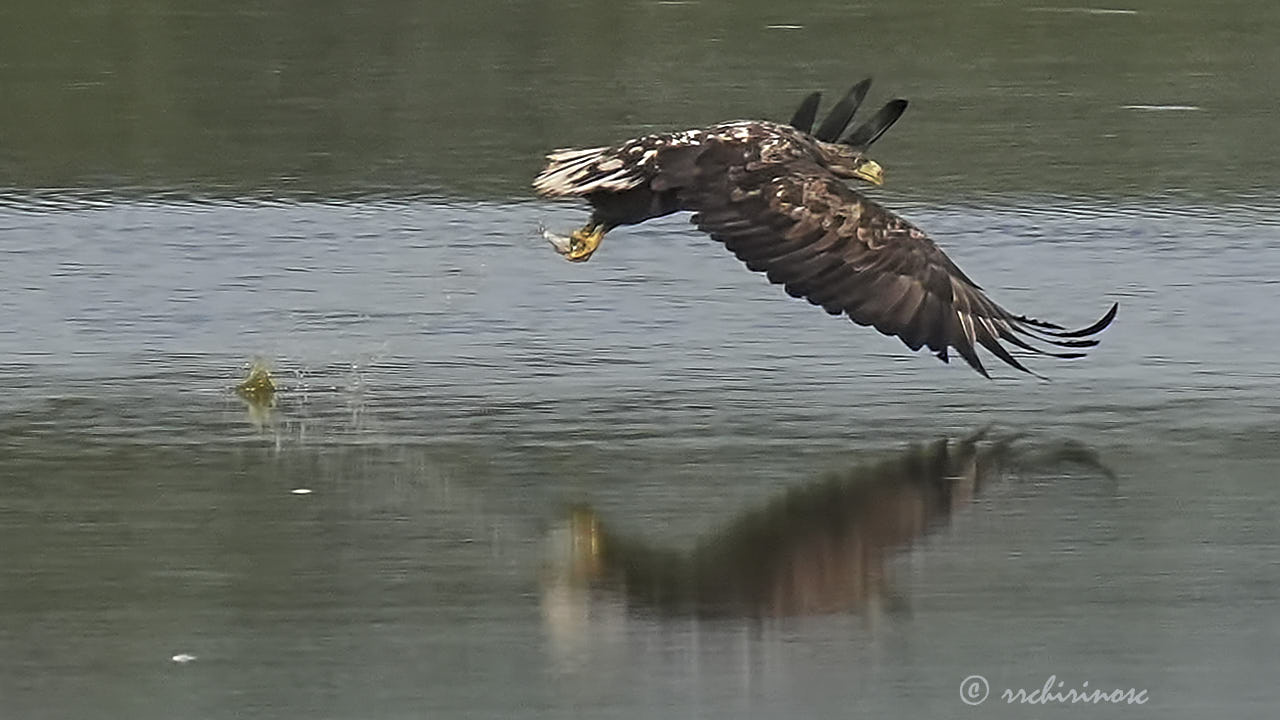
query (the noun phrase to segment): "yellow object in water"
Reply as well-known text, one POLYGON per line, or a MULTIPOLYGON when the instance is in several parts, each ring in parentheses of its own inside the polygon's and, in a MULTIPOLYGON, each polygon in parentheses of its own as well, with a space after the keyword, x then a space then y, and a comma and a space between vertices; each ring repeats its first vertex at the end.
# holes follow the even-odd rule
POLYGON ((276 386, 266 365, 256 361, 251 368, 248 377, 236 387, 236 391, 241 397, 255 405, 269 405, 273 402, 276 386))

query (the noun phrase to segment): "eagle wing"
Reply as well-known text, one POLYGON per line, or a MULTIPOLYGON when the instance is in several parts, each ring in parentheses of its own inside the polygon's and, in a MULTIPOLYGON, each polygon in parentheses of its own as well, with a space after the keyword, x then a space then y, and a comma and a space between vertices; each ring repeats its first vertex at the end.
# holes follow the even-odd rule
POLYGON ((810 159, 788 156, 778 161, 762 160, 758 145, 714 141, 699 154, 695 171, 681 190, 684 207, 696 211, 692 222, 728 248, 753 271, 762 272, 792 296, 804 298, 834 315, 847 314, 856 324, 873 326, 883 334, 899 337, 912 351, 927 346, 945 363, 952 348, 975 370, 989 378, 975 348, 980 345, 1013 368, 1033 374, 1002 343, 1039 354, 1063 358, 1082 357, 1081 349, 1098 344, 1091 336, 1108 327, 1119 307, 1115 305, 1093 325, 1076 330, 1008 312, 995 303, 920 229, 849 188, 834 174, 810 159), (1032 342, 1065 348, 1069 351, 1047 350, 1032 342))

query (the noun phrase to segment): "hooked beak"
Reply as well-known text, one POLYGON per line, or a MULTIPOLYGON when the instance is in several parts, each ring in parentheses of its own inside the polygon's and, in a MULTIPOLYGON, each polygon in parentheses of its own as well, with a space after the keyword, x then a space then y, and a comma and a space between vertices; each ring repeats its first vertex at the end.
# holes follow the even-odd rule
POLYGON ((878 186, 882 185, 884 181, 884 172, 882 167, 876 162, 872 160, 864 160, 853 172, 854 177, 864 180, 878 186))

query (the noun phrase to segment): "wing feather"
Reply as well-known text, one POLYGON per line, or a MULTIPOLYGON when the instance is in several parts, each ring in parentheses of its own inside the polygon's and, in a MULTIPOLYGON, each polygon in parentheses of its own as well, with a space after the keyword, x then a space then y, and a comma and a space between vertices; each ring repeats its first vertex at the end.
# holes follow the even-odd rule
MULTIPOLYGON (((864 99, 871 84, 871 79, 867 78, 852 86, 830 111, 828 116, 813 135, 820 140, 834 143, 844 131, 864 99)), ((816 115, 816 101, 815 102, 814 112, 816 115)))
POLYGON ((1093 336, 1105 329, 1115 317, 1116 306, 1090 326, 1078 330, 1008 312, 995 303, 919 229, 845 185, 827 169, 809 160, 781 154, 782 160, 769 161, 757 144, 716 141, 699 155, 692 181, 682 191, 683 205, 696 211, 694 223, 722 243, 752 270, 765 273, 771 282, 782 285, 787 293, 903 341, 912 351, 927 347, 946 363, 952 349, 980 374, 989 375, 976 350, 981 347, 1012 368, 1033 374, 1003 343, 1027 352, 1063 358, 1082 357, 1078 349, 1098 344, 1093 336), (1073 351, 1051 351, 1032 344, 1032 340, 1073 351))
POLYGON ((815 120, 821 98, 821 92, 814 92, 806 96, 793 115, 789 124, 793 127, 803 132, 810 132, 815 120))

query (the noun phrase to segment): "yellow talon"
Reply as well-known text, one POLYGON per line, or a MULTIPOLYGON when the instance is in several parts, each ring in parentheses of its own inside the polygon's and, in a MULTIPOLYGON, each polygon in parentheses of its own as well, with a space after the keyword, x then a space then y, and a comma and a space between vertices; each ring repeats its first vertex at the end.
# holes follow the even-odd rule
POLYGON ((597 250, 604 236, 606 231, 603 225, 590 224, 573 232, 570 237, 569 250, 564 253, 564 257, 573 262, 585 262, 597 250))

